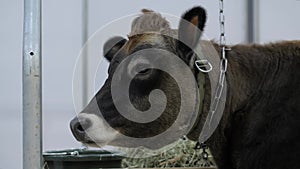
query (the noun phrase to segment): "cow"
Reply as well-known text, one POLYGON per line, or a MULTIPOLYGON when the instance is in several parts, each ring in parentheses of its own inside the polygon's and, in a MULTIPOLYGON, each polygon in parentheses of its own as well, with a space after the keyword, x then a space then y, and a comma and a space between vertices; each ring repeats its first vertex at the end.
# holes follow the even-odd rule
MULTIPOLYGON (((225 108, 220 123, 206 143, 209 147, 219 169, 300 169, 300 46, 300 41, 284 41, 266 44, 239 44, 230 46, 231 50, 227 51, 228 67, 226 74, 227 87, 225 108)), ((153 123, 138 124, 125 119, 118 111, 113 100, 111 89, 111 82, 115 71, 120 63, 130 55, 141 50, 155 48, 166 50, 180 58, 190 69, 195 77, 202 72, 198 70, 194 63, 197 58, 193 57, 195 46, 199 41, 207 19, 205 8, 197 6, 185 12, 182 16, 177 32, 178 39, 162 34, 166 31, 175 32, 161 15, 150 10, 142 10, 143 13, 132 22, 132 29, 127 39, 122 37, 115 37, 108 40, 104 46, 104 55, 110 63, 107 80, 86 108, 70 122, 71 131, 77 140, 88 145, 103 145, 113 143, 117 138, 118 131, 129 136, 144 137, 149 137, 166 130, 174 120, 174 114, 180 106, 180 97, 174 80, 163 72, 150 69, 141 69, 131 83, 129 92, 131 104, 138 110, 145 111, 150 108, 148 94, 155 89, 162 89, 168 101, 163 114, 164 118, 159 118, 153 123), (197 27, 201 31, 195 31, 193 27, 197 27), (101 117, 96 113, 100 109, 101 117), (190 23, 184 25, 184 20, 190 23), (93 137, 88 136, 87 133, 93 137)), ((203 105, 199 110, 201 112, 196 123, 186 136, 190 139, 196 141, 200 134, 210 107, 211 99, 211 84, 205 83, 203 105)), ((221 48, 218 44, 212 42, 216 51, 220 52, 221 48)), ((209 82, 209 76, 205 74, 205 81, 209 82)), ((132 65, 128 65, 125 70, 132 69, 132 65)))

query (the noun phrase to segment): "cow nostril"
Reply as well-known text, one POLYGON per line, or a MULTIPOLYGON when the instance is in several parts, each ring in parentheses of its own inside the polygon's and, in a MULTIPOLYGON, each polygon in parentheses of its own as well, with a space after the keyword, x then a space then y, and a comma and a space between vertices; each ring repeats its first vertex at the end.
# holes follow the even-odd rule
POLYGON ((77 128, 76 126, 77 131, 82 132, 84 132, 84 129, 80 123, 79 122, 77 128))

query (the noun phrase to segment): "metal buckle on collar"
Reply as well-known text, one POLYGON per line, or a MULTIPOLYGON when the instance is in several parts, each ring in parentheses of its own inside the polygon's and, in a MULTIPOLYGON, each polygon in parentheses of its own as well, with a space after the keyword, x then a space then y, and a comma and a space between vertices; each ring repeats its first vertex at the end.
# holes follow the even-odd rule
POLYGON ((202 73, 207 73, 211 71, 213 67, 212 66, 212 65, 208 60, 204 59, 202 60, 197 60, 195 61, 195 65, 199 71, 204 72, 202 73))

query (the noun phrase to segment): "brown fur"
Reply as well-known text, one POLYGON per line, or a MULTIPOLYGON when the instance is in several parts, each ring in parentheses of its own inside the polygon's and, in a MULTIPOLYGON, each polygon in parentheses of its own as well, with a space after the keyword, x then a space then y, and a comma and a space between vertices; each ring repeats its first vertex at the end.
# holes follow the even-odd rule
MULTIPOLYGON (((278 147, 281 143, 283 150, 290 151, 292 157, 300 154, 300 146, 292 147, 295 141, 300 141, 296 126, 300 127, 300 99, 299 80, 300 74, 299 70, 300 62, 300 41, 289 41, 287 42, 274 43, 266 45, 240 45, 232 46, 232 50, 227 53, 229 63, 227 75, 228 90, 225 111, 218 128, 208 142, 214 156, 220 168, 226 168, 229 166, 236 168, 253 168, 261 166, 283 168, 290 165, 277 160, 281 160, 274 154, 270 154, 281 150, 275 151, 282 148, 278 147), (287 133, 294 132, 294 136, 288 136, 278 135, 282 131, 286 131, 287 133), (266 146, 275 146, 274 149, 266 150, 262 149, 266 146), (261 144, 261 148, 250 148, 256 144, 261 144), (249 153, 245 153, 245 146, 249 146, 249 153), (267 105, 274 106, 274 103, 283 106, 269 107, 267 105), (263 134, 257 133, 262 130, 263 134), (282 111, 277 109, 282 107, 282 111), (271 140, 276 142, 272 144, 271 140), (286 125, 290 123, 294 125, 286 125), (261 138, 256 138, 260 135, 261 138), (259 154, 255 153, 262 152, 259 154)), ((204 104, 204 111, 197 129, 191 132, 189 137, 196 140, 200 132, 210 105, 210 93, 206 93, 204 104)), ((289 156, 282 155, 282 160, 290 161, 292 165, 300 167, 298 163, 289 156)), ((210 91, 208 84, 205 91, 210 91)), ((217 44, 215 49, 219 50, 217 44)))

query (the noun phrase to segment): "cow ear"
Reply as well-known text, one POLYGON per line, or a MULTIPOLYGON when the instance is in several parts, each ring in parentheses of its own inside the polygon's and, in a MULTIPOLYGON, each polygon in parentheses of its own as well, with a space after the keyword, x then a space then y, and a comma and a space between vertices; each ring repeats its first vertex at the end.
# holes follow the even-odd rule
POLYGON ((122 37, 118 36, 116 37, 111 38, 105 42, 103 49, 103 54, 106 59, 110 62, 115 55, 119 50, 119 49, 123 47, 123 45, 128 41, 122 37))
POLYGON ((178 44, 178 48, 183 54, 187 54, 190 50, 195 48, 198 42, 204 28, 206 21, 206 12, 203 8, 198 6, 191 9, 185 13, 183 15, 180 22, 178 30, 178 37, 179 41, 178 44))

